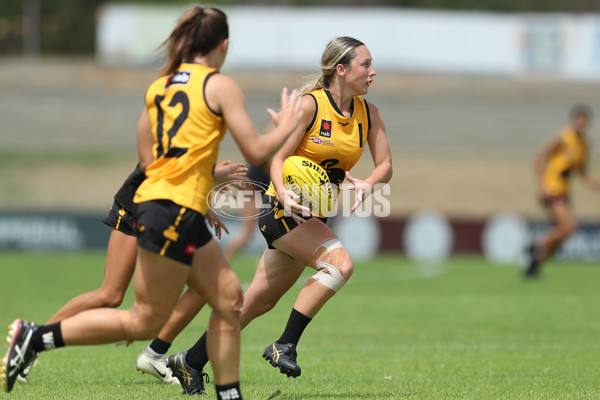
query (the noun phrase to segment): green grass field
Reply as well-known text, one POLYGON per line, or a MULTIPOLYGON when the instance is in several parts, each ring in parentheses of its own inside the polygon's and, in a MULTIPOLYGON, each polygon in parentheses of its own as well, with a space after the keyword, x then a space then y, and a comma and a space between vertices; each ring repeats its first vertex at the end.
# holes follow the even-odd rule
MULTIPOLYGON (((598 288, 600 267, 590 264, 551 263, 543 272, 542 280, 524 281, 516 268, 488 265, 480 258, 455 258, 441 266, 418 266, 397 256, 382 256, 372 262, 357 264, 351 282, 324 308, 307 329, 299 345, 299 363, 303 369, 301 378, 288 379, 261 359, 263 349, 280 335, 300 285, 290 291, 273 311, 255 321, 242 333, 241 389, 246 399, 594 399, 600 398, 600 292, 598 288)), ((75 347, 44 353, 31 374, 31 383, 27 385, 16 383, 13 392, 0 397, 18 399, 181 399, 181 388, 165 385, 135 370, 134 360, 146 343, 138 342, 128 347, 111 345, 75 347)), ((25 254, 0 252, 1 323, 6 326, 17 316, 43 324, 71 296, 98 287, 103 275, 104 253, 59 254, 25 254)), ((172 352, 187 349, 205 329, 208 313, 204 309, 174 343, 172 352)), ((234 260, 234 267, 242 282, 251 281, 256 260, 253 256, 234 260)), ((209 392, 214 399, 214 387, 211 382, 209 392)), ((133 300, 129 295, 124 305, 129 306, 133 300)), ((0 348, 3 355, 7 347, 4 343, 0 348)))

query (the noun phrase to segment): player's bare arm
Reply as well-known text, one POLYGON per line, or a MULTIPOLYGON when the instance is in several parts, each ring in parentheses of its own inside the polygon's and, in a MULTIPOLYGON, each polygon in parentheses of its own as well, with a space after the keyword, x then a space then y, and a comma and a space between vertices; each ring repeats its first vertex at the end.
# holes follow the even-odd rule
MULTIPOLYGON (((292 155, 300 142, 304 136, 306 129, 311 122, 316 111, 316 105, 314 99, 310 96, 303 96, 300 100, 302 115, 300 122, 295 130, 288 139, 272 158, 270 174, 278 198, 285 199, 285 188, 283 184, 282 173, 282 169, 285 159, 292 155)), ((295 204, 291 204, 292 211, 301 214, 305 207, 295 204)))
POLYGON ((280 125, 273 131, 266 135, 259 135, 248 114, 243 94, 238 84, 231 78, 221 74, 216 74, 209 79, 206 85, 206 96, 208 104, 212 109, 222 114, 234 139, 248 162, 254 165, 258 165, 274 153, 299 122, 300 111, 295 98, 289 99, 287 95, 287 90, 282 90, 281 110, 279 117, 280 125))
POLYGON ((143 172, 153 161, 153 145, 154 141, 151 129, 151 124, 148 112, 145 107, 141 115, 138 123, 137 132, 138 151, 140 163, 140 168, 143 172))
POLYGON ((381 183, 387 183, 391 178, 393 173, 392 166, 392 159, 391 152, 384 122, 379 109, 373 104, 369 102, 369 108, 371 115, 371 121, 372 125, 367 137, 367 141, 372 158, 374 162, 375 168, 374 172, 365 180, 372 186, 381 183))

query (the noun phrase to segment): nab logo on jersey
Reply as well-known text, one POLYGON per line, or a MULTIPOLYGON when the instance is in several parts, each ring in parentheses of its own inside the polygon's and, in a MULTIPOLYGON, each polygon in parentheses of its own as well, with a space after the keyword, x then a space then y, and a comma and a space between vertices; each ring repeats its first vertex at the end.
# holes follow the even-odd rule
POLYGON ((179 71, 175 73, 175 74, 168 78, 165 87, 168 87, 172 85, 186 85, 189 81, 191 74, 191 72, 185 71, 179 71))
POLYGON ((325 120, 323 119, 321 122, 319 137, 320 136, 328 138, 331 138, 332 129, 332 125, 331 121, 325 120))

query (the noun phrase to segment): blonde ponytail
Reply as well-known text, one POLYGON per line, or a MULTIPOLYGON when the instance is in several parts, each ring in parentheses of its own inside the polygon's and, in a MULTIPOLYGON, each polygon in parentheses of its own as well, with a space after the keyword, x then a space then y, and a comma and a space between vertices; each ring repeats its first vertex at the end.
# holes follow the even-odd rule
POLYGON ((321 73, 309 77, 305 83, 301 87, 298 92, 300 97, 312 91, 329 87, 330 82, 336 71, 336 66, 340 64, 346 66, 354 59, 355 55, 354 50, 360 46, 364 46, 364 43, 351 37, 343 36, 334 39, 328 43, 322 55, 321 62, 321 73))

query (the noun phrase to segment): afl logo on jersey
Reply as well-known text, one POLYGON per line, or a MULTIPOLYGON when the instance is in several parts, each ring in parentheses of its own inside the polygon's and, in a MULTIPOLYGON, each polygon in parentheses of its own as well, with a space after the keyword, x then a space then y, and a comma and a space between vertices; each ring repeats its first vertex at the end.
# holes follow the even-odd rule
POLYGON ((176 73, 168 78, 165 87, 166 88, 172 85, 186 85, 189 81, 191 74, 191 72, 185 71, 177 71, 176 73))
POLYGON ((331 138, 332 128, 332 122, 327 120, 322 119, 321 123, 319 136, 329 138, 331 138))
POLYGON ((323 140, 319 138, 315 137, 314 137, 310 139, 312 140, 312 142, 316 144, 322 144, 323 142, 323 140))

